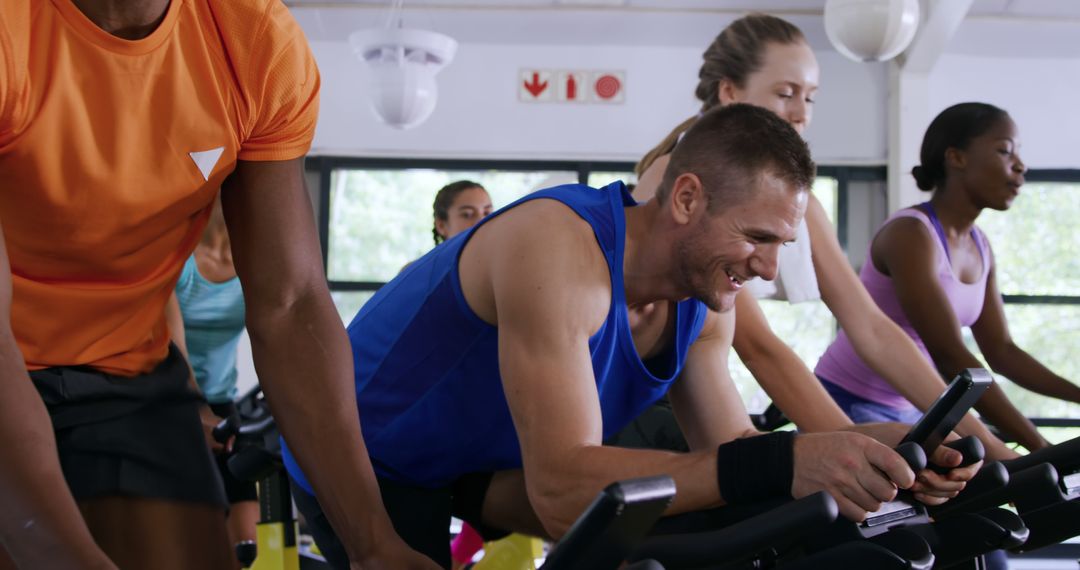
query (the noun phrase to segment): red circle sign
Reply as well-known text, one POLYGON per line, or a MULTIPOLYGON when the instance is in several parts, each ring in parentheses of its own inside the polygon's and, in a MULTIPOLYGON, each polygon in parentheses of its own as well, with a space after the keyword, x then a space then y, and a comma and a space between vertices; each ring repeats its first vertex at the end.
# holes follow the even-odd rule
POLYGON ((616 96, 621 89, 621 83, 618 78, 613 75, 607 74, 599 77, 595 83, 595 91, 598 97, 605 99, 610 99, 616 96))

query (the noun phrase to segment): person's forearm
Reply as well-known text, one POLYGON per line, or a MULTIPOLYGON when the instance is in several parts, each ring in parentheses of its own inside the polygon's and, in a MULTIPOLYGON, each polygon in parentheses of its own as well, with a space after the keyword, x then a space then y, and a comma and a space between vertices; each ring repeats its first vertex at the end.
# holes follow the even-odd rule
POLYGON ((775 405, 802 430, 814 432, 844 429, 852 423, 797 354, 771 330, 764 314, 757 303, 746 291, 737 298, 737 313, 731 344, 740 358, 772 400, 775 405))
POLYGON ((320 504, 353 561, 367 557, 394 533, 384 509, 378 487, 360 430, 352 371, 353 365, 349 343, 328 294, 316 291, 299 297, 289 304, 265 309, 249 305, 248 322, 256 370, 276 421, 292 452, 315 491, 320 504))
POLYGON ((44 405, 26 373, 22 360, 12 340, 9 346, 0 350, 0 369, 5 387, 0 403, 0 502, 0 542, 19 568, 69 567, 74 568, 115 568, 93 541, 62 475, 52 426, 44 405))
MULTIPOLYGON (((781 342, 766 353, 749 354, 742 360, 775 404, 801 431, 816 432, 840 430, 852 425, 851 421, 828 394, 817 379, 798 356, 786 345, 781 342)), ((739 352, 740 344, 735 342, 736 352, 742 357, 743 353, 739 352)))
POLYGON ((1007 398, 1000 386, 995 383, 984 394, 976 405, 976 409, 989 421, 1003 432, 1009 435, 1028 450, 1033 451, 1050 445, 1039 433, 1033 423, 1022 414, 1007 398))
POLYGON ((673 478, 678 491, 674 500, 664 513, 670 515, 716 507, 722 504, 717 479, 716 450, 685 453, 677 453, 659 450, 631 449, 596 445, 579 447, 568 453, 561 454, 558 460, 538 460, 531 462, 526 451, 524 455, 526 480, 530 500, 546 530, 552 537, 559 538, 584 511, 602 489, 613 482, 640 477, 667 475, 673 478))
POLYGON ((1014 344, 1010 343, 991 359, 987 354, 988 360, 994 371, 1008 378, 1025 389, 1047 396, 1080 404, 1080 386, 1075 384, 1053 372, 1032 356, 1014 344))

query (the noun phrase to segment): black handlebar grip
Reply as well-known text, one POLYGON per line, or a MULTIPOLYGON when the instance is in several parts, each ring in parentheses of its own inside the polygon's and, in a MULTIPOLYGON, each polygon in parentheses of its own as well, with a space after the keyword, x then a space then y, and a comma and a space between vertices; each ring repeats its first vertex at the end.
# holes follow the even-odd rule
POLYGON ((917 473, 926 467, 927 463, 927 457, 920 445, 914 442, 906 442, 896 447, 895 451, 903 457, 912 471, 917 473))
POLYGON ((1004 491, 1010 480, 1010 475, 1004 466, 998 461, 985 464, 956 497, 939 506, 931 507, 931 515, 935 517, 943 516, 956 512, 978 512, 995 507, 1012 499, 1004 491))
POLYGON ((233 416, 230 416, 217 424, 212 431, 212 436, 217 443, 225 444, 231 436, 237 435, 238 427, 237 423, 233 416))
POLYGON ((1010 473, 1016 473, 1044 463, 1049 463, 1063 475, 1072 473, 1080 468, 1080 436, 1071 440, 1032 452, 1024 456, 1003 462, 1010 473))
POLYGON ((255 482, 267 477, 280 468, 280 463, 274 455, 263 449, 255 447, 245 447, 232 455, 227 462, 230 471, 238 480, 255 482))
POLYGON ((931 464, 931 469, 940 474, 948 473, 952 469, 966 467, 984 459, 985 457, 985 449, 981 441, 974 436, 969 436, 944 444, 944 446, 958 451, 962 454, 962 458, 961 462, 958 466, 950 468, 931 464))

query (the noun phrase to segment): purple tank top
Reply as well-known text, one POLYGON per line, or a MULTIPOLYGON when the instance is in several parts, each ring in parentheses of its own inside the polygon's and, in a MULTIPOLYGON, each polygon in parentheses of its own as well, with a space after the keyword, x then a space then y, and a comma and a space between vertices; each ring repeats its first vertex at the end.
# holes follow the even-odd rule
MULTIPOLYGON (((969 327, 978 319, 983 305, 989 269, 988 243, 981 230, 973 227, 972 234, 981 257, 983 269, 980 278, 973 284, 962 283, 953 272, 943 231, 932 208, 919 207, 900 210, 891 216, 882 227, 899 218, 913 218, 921 221, 937 244, 936 268, 938 280, 961 326, 969 327)), ((855 395, 877 403, 900 409, 914 407, 884 379, 874 372, 857 354, 848 336, 841 330, 818 363, 814 372, 821 378, 838 386, 855 395)), ((931 356, 901 307, 891 278, 876 270, 869 251, 860 273, 860 280, 880 309, 909 335, 926 358, 932 363, 931 356)))

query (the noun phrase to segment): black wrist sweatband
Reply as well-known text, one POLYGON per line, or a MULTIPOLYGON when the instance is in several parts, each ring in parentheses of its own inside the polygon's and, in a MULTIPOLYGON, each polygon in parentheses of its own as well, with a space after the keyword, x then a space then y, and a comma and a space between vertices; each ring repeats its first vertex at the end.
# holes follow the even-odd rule
POLYGON ((734 505, 754 503, 770 499, 790 497, 793 478, 793 448, 795 433, 788 431, 780 431, 735 440, 719 446, 717 453, 717 474, 720 493, 726 503, 734 505))

